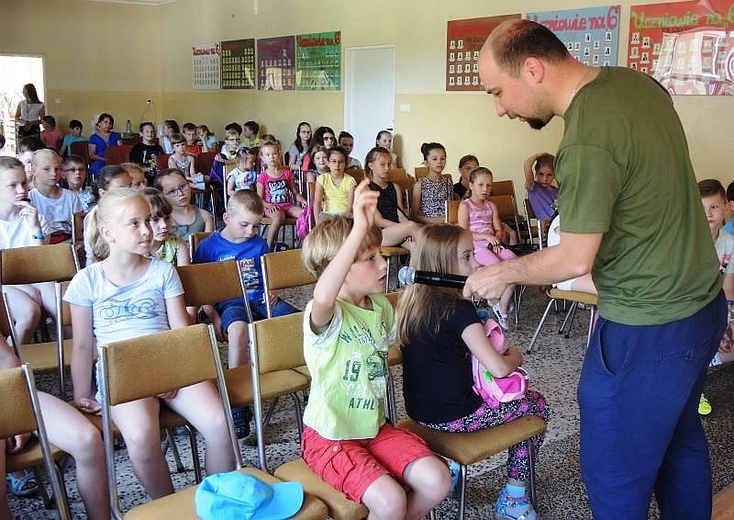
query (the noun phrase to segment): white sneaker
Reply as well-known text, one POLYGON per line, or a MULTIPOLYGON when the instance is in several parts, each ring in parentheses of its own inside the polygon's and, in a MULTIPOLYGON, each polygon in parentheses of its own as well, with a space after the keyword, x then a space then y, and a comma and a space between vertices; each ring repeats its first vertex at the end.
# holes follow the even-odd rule
POLYGON ((509 330, 508 320, 508 316, 501 311, 499 303, 497 303, 492 305, 492 310, 496 317, 497 321, 501 328, 505 331, 509 330))

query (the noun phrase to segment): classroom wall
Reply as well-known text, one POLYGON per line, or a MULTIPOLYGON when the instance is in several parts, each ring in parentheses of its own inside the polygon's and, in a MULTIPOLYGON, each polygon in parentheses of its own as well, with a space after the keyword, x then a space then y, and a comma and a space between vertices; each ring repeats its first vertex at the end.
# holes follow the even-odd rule
MULTIPOLYGON (((490 3, 480 0, 445 2, 418 0, 352 2, 320 0, 316 15, 313 3, 288 0, 181 0, 156 7, 71 0, 62 3, 37 0, 11 0, 10 16, 0 18, 0 51, 39 54, 46 56, 47 102, 52 112, 85 120, 103 110, 114 113, 119 130, 129 117, 135 126, 141 119, 175 118, 208 124, 221 135, 221 127, 233 120, 255 119, 284 142, 293 141, 296 122, 305 120, 342 129, 344 118, 344 93, 223 91, 205 92, 191 90, 191 44, 247 37, 266 37, 341 29, 343 48, 390 44, 396 47, 395 123, 397 150, 409 170, 421 162, 420 144, 425 141, 441 141, 449 151, 447 171, 456 172, 459 156, 473 152, 501 178, 514 178, 518 193, 522 192, 522 160, 538 150, 554 150, 562 132, 562 121, 557 120, 539 133, 522 123, 496 117, 491 98, 484 93, 447 93, 444 89, 446 22, 453 19, 610 4, 614 2, 557 0, 550 6, 543 0, 490 3), (411 105, 410 113, 399 112, 401 103, 411 105), (144 115, 148 96, 155 101, 144 115), (51 29, 58 26, 70 28, 57 34, 51 29)), ((734 116, 734 98, 679 96, 674 99, 688 136, 692 158, 699 178, 716 177, 728 184, 734 177, 721 166, 727 163, 728 127, 734 116)), ((622 6, 621 42, 626 41, 630 0, 620 2, 622 6)), ((622 62, 627 51, 624 42, 619 50, 622 62)))

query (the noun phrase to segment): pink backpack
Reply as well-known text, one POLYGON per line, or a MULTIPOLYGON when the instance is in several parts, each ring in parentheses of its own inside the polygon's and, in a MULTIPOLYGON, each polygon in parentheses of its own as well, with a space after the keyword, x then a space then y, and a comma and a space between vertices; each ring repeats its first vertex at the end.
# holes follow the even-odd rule
MULTIPOLYGON (((496 378, 482 365, 476 356, 472 355, 472 370, 474 382, 473 389, 476 394, 482 397, 485 402, 493 409, 497 408, 501 402, 509 402, 523 397, 527 389, 528 376, 525 370, 520 367, 504 378, 496 378)), ((494 349, 499 352, 504 352, 504 335, 498 323, 492 319, 487 319, 484 324, 485 333, 494 349)))
POLYGON ((300 240, 304 240, 310 230, 309 224, 312 223, 312 206, 307 204, 301 214, 297 217, 296 222, 296 231, 297 235, 300 240))

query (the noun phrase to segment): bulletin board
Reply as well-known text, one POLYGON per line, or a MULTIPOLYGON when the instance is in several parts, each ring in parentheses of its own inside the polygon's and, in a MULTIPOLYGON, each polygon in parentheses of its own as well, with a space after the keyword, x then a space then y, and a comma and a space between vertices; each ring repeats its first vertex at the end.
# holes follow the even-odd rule
POLYGON ((220 79, 220 43, 211 43, 209 44, 201 44, 192 46, 192 88, 196 90, 215 90, 220 89, 221 84, 220 79))
POLYGON ((446 74, 446 91, 477 91, 481 89, 481 84, 478 72, 478 59, 480 50, 492 30, 505 20, 520 18, 520 14, 480 18, 449 21, 447 25, 446 74))
POLYGON ((694 0, 690 1, 631 6, 627 66, 651 75, 661 83, 672 95, 734 95, 734 34, 730 26, 734 21, 734 3, 730 0, 694 0))
POLYGON ((256 89, 255 60, 255 38, 221 42, 221 89, 256 89))
POLYGON ((556 11, 550 11, 527 14, 527 19, 541 24, 549 28, 566 46, 570 54, 584 64, 594 66, 615 66, 618 62, 620 5, 556 11))
POLYGON ((322 90, 337 91, 341 89, 341 31, 336 31, 297 35, 296 40, 296 84, 298 90, 322 90))
POLYGON ((295 90, 295 36, 257 39, 258 87, 262 91, 285 90, 295 90))

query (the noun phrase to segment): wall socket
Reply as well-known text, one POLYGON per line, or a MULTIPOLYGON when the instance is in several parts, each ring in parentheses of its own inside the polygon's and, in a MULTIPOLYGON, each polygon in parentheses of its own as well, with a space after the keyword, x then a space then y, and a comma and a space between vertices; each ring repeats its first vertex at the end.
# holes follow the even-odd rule
POLYGON ((147 98, 149 99, 146 99, 146 104, 150 105, 151 103, 152 105, 153 100, 151 98, 147 98))

